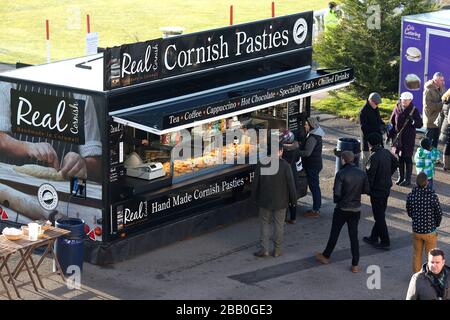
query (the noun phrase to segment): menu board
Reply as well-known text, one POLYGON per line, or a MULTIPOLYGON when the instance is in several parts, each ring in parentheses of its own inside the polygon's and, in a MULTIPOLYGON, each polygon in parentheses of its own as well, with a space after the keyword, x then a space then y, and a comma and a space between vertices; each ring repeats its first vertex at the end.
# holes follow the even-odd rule
POLYGON ((111 183, 118 181, 119 178, 125 175, 124 160, 124 126, 120 124, 114 123, 110 123, 109 148, 110 152, 109 156, 110 162, 110 170, 109 179, 111 183))
POLYGON ((299 122, 301 113, 300 112, 300 100, 295 100, 288 103, 288 129, 292 132, 293 132, 295 136, 297 136, 299 129, 299 122))

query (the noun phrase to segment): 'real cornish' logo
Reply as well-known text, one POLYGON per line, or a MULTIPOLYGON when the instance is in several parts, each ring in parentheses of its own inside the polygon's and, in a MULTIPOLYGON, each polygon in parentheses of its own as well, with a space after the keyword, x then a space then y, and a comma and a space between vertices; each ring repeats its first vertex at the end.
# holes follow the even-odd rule
POLYGON ((308 28, 307 21, 303 18, 299 18, 294 25, 293 30, 293 38, 295 43, 299 45, 303 43, 305 40, 308 34, 308 28))
POLYGON ((141 201, 137 210, 126 208, 124 210, 124 223, 125 225, 145 218, 148 216, 147 203, 146 201, 141 201))
POLYGON ((39 203, 45 210, 49 210, 50 211, 56 209, 56 208, 58 204, 58 195, 56 189, 51 185, 46 183, 41 185, 38 190, 38 199, 39 203))
POLYGON ((84 123, 85 101, 76 99, 69 97, 60 97, 39 93, 20 91, 15 89, 11 89, 11 117, 12 133, 25 134, 41 138, 48 138, 53 140, 57 140, 80 145, 85 144, 84 123))

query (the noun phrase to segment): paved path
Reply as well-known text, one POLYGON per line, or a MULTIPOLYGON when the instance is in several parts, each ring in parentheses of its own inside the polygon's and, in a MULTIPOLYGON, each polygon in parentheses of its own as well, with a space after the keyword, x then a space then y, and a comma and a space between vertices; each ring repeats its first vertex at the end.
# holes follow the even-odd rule
MULTIPOLYGON (((356 124, 344 119, 335 118, 321 122, 327 133, 324 145, 324 169, 321 174, 321 180, 324 202, 321 217, 315 220, 299 216, 297 224, 286 226, 284 255, 276 259, 271 257, 264 259, 255 258, 252 254, 257 249, 259 225, 255 218, 210 232, 202 236, 180 242, 148 253, 128 261, 106 268, 87 265, 83 280, 90 286, 122 299, 333 299, 404 299, 410 276, 411 258, 410 221, 404 210, 407 188, 394 187, 389 202, 388 223, 392 240, 392 249, 388 251, 379 251, 361 242, 361 265, 363 272, 356 274, 350 272, 351 257, 347 232, 344 227, 330 265, 318 265, 313 257, 315 252, 323 250, 329 234, 333 205, 331 200, 335 158, 332 153, 337 137, 348 136, 356 137, 358 133, 356 124), (381 289, 368 290, 367 283, 369 275, 365 272, 371 266, 381 271, 381 289)), ((449 204, 448 187, 449 175, 437 169, 436 187, 446 212, 440 231, 439 245, 450 253, 449 204)), ((359 238, 369 233, 373 223, 368 199, 365 195, 359 238)), ((301 199, 301 211, 308 209, 311 203, 311 196, 301 199)))

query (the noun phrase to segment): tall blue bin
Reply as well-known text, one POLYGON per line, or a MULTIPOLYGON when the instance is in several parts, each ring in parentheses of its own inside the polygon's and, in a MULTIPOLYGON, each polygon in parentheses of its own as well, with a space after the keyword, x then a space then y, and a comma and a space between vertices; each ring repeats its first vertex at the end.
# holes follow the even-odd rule
POLYGON ((69 268, 71 266, 77 266, 82 271, 84 256, 84 220, 73 218, 64 218, 56 220, 55 227, 68 230, 72 232, 65 236, 58 238, 55 245, 55 249, 56 255, 63 271, 67 275, 71 275, 73 272, 73 267, 69 268))
MULTIPOLYGON (((352 138, 339 138, 337 144, 337 146, 336 151, 340 152, 345 151, 351 151, 354 153, 355 157, 354 162, 356 166, 359 166, 359 162, 361 150, 361 144, 359 140, 352 138)), ((336 155, 335 169, 335 173, 337 173, 342 167, 341 158, 337 156, 336 155)))

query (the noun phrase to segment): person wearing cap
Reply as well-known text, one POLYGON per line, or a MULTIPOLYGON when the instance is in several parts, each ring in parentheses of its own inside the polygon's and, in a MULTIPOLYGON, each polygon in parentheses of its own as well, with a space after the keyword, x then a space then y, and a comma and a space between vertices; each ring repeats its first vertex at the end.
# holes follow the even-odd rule
POLYGON ((370 190, 370 199, 375 223, 369 237, 362 237, 364 241, 374 246, 378 249, 390 249, 390 240, 387 226, 385 218, 385 214, 392 184, 392 176, 398 168, 398 160, 390 151, 385 149, 382 145, 382 136, 376 132, 372 132, 367 138, 371 153, 367 162, 366 171, 369 180, 370 190))
POLYGON ((339 21, 339 17, 337 11, 337 3, 332 1, 328 5, 329 9, 325 15, 324 16, 324 25, 325 29, 333 28, 336 27, 339 21))
POLYGON ((412 103, 413 95, 409 92, 403 92, 401 95, 399 100, 391 115, 390 120, 392 126, 388 134, 388 138, 394 140, 398 134, 397 144, 393 147, 393 151, 399 158, 398 180, 396 182, 397 185, 402 186, 410 186, 413 167, 412 159, 414 152, 416 132, 416 128, 421 128, 423 124, 421 116, 419 112, 412 103))
MULTIPOLYGON (((299 187, 299 182, 296 163, 300 158, 299 149, 299 143, 295 140, 295 136, 293 132, 289 130, 285 130, 281 137, 281 141, 283 148, 283 154, 282 158, 290 164, 294 179, 296 191, 298 191, 299 187)), ((289 206, 289 218, 285 221, 290 224, 296 224, 296 206, 289 206)))
POLYGON ((420 142, 421 146, 417 149, 414 157, 414 161, 416 164, 416 170, 417 174, 423 172, 427 175, 428 181, 428 188, 433 190, 433 179, 435 171, 435 163, 440 157, 440 151, 433 147, 432 148, 431 142, 428 138, 424 137, 420 142))
POLYGON ((424 126, 426 129, 426 137, 430 139, 433 147, 437 148, 440 131, 440 129, 435 123, 443 107, 442 97, 445 91, 445 83, 443 74, 441 72, 437 72, 433 75, 433 79, 426 82, 424 86, 423 101, 423 118, 424 126))
POLYGON ((305 212, 305 217, 311 217, 316 218, 320 216, 321 200, 321 191, 320 187, 319 174, 323 167, 322 158, 322 139, 325 134, 323 130, 319 125, 318 119, 314 117, 308 117, 304 124, 304 128, 306 134, 306 138, 300 147, 299 155, 302 159, 302 164, 307 176, 308 184, 313 200, 313 208, 305 212))
POLYGON ((365 168, 368 159, 370 155, 369 147, 367 140, 368 135, 372 133, 378 133, 382 135, 385 127, 385 125, 381 118, 378 106, 382 101, 380 94, 376 92, 372 92, 369 96, 365 104, 362 108, 359 113, 359 118, 361 129, 361 138, 363 146, 362 153, 362 168, 365 168))

